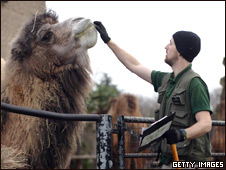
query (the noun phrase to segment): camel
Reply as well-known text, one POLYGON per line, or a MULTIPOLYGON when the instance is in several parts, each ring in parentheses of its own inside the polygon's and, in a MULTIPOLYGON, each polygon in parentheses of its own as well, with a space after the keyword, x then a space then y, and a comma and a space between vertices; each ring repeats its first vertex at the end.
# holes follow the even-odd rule
MULTIPOLYGON (((117 124, 117 119, 119 115, 129 116, 138 117, 143 117, 140 111, 138 103, 138 100, 136 96, 129 94, 122 94, 117 97, 111 100, 111 105, 108 114, 112 115, 112 120, 113 126, 114 128, 114 124, 117 124)), ((138 147, 139 145, 138 140, 135 136, 130 135, 128 131, 125 131, 125 153, 135 153, 138 151, 138 147)), ((130 159, 125 159, 125 169, 143 169, 145 161, 141 158, 134 158, 132 159, 128 158, 130 159)), ((118 169, 118 136, 115 134, 113 134, 113 167, 114 169, 118 169)), ((127 125, 130 128, 139 135, 141 132, 141 128, 144 127, 148 127, 144 124, 132 123, 127 123, 127 125)), ((145 153, 149 152, 149 150, 146 150, 142 153, 146 152, 145 153)))
MULTIPOLYGON (((213 131, 211 143, 212 145, 212 152, 219 153, 225 153, 225 127, 215 126, 214 128, 213 126, 213 131)), ((221 78, 220 83, 222 86, 222 90, 220 98, 220 102, 217 106, 215 110, 216 113, 214 117, 218 120, 222 120, 225 121, 225 76, 221 78)), ((218 157, 218 156, 213 158, 214 161, 225 161, 225 156, 223 157, 224 156, 218 157)), ((225 56, 223 60, 223 64, 225 67, 225 56)))
MULTIPOLYGON (((211 141, 212 147, 212 152, 217 153, 225 153, 225 126, 216 126, 214 127, 213 128, 213 132, 211 141)), ((225 99, 220 98, 222 99, 221 100, 217 107, 217 109, 221 114, 221 119, 219 119, 225 121, 225 99)), ((212 160, 217 161, 225 161, 225 157, 221 156, 217 156, 212 160)))
MULTIPOLYGON (((95 28, 90 19, 79 17, 71 18, 59 23, 57 14, 51 10, 46 10, 43 12, 37 12, 24 26, 12 44, 11 54, 8 58, 5 64, 4 78, 2 82, 1 95, 1 102, 3 102, 24 107, 61 113, 86 113, 86 108, 85 101, 91 89, 91 78, 90 74, 92 73, 88 54, 88 49, 96 45, 97 39, 97 33, 95 28)), ((16 155, 25 155, 22 164, 26 163, 26 168, 43 169, 60 169, 69 168, 72 155, 76 152, 76 142, 79 141, 81 131, 83 126, 81 122, 55 120, 29 116, 1 111, 1 147, 15 149, 16 155)), ((7 163, 7 167, 2 160, 10 160, 1 158, 1 168, 14 168, 7 163)), ((7 155, 1 155, 2 158, 7 155)))

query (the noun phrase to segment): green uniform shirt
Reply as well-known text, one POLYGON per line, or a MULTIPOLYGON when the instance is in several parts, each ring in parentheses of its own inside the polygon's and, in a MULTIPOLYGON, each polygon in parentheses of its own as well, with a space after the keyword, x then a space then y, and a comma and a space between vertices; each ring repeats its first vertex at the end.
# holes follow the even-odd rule
MULTIPOLYGON (((212 111, 210 107, 210 100, 209 95, 208 88, 203 81, 203 80, 197 77, 198 78, 194 78, 191 82, 189 92, 191 97, 190 100, 191 105, 192 109, 192 114, 194 114, 200 111, 209 111, 212 115, 212 111)), ((192 64, 189 65, 189 66, 182 71, 174 78, 174 74, 172 71, 169 81, 170 81, 170 85, 167 90, 166 93, 166 98, 165 107, 166 107, 169 97, 174 89, 178 81, 182 75, 192 67, 192 64)), ((152 71, 151 77, 152 83, 154 87, 155 92, 157 92, 157 90, 161 85, 161 84, 163 77, 168 73, 164 72, 156 71, 152 71)))
MULTIPOLYGON (((192 79, 189 89, 190 96, 190 100, 192 112, 193 116, 194 114, 200 111, 209 111, 211 115, 212 113, 212 111, 210 107, 210 100, 209 95, 208 88, 204 82, 203 81, 203 80, 198 77, 192 79)), ((182 71, 174 78, 174 73, 172 72, 169 79, 170 83, 170 84, 167 90, 166 91, 166 100, 165 104, 164 109, 165 110, 167 104, 170 96, 176 86, 177 83, 183 74, 190 69, 191 69, 192 65, 191 63, 189 66, 182 71)), ((161 85, 163 78, 167 73, 165 72, 156 71, 152 71, 151 77, 152 83, 154 87, 155 92, 157 92, 158 89, 161 85)), ((170 160, 172 161, 172 159, 174 158, 163 155, 160 155, 160 165, 170 160)))

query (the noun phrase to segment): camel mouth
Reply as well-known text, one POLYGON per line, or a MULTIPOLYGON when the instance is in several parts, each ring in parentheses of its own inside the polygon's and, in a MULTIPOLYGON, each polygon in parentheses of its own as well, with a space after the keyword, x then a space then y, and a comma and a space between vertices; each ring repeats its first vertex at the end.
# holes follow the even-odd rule
POLYGON ((87 32, 92 31, 92 30, 94 27, 94 26, 90 19, 82 19, 74 26, 77 28, 73 28, 74 36, 74 38, 78 39, 79 38, 86 34, 87 32))
POLYGON ((84 35, 86 35, 87 32, 92 30, 94 27, 92 23, 91 23, 80 33, 75 35, 74 38, 77 39, 78 39, 84 35))
POLYGON ((81 19, 80 21, 75 24, 76 28, 73 28, 73 36, 74 40, 78 42, 79 43, 81 47, 83 47, 87 49, 91 48, 96 45, 97 39, 97 32, 94 25, 91 21, 90 19, 81 19))

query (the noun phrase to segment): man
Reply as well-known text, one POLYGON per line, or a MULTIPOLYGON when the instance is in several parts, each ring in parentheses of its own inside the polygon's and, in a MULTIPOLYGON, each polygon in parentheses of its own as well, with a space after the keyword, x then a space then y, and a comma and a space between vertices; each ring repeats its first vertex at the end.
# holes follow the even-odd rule
POLYGON ((160 152, 160 165, 164 165, 163 169, 173 161, 170 144, 176 144, 180 161, 181 160, 190 161, 203 161, 210 156, 211 145, 210 144, 209 133, 212 127, 211 116, 212 112, 210 108, 209 94, 207 86, 200 76, 191 69, 192 65, 191 63, 198 54, 200 50, 201 44, 200 38, 195 33, 186 31, 177 31, 172 37, 169 44, 165 47, 166 53, 165 62, 172 68, 173 72, 171 73, 167 73, 151 70, 140 63, 132 56, 122 49, 115 43, 111 39, 108 35, 106 30, 102 23, 96 20, 94 23, 102 39, 114 53, 121 63, 128 69, 154 86, 155 91, 159 93, 158 101, 160 104, 160 109, 155 114, 156 121, 166 115, 168 115, 172 112, 176 112, 171 129, 164 135, 167 137, 160 142, 151 147, 152 151, 156 152, 160 152))

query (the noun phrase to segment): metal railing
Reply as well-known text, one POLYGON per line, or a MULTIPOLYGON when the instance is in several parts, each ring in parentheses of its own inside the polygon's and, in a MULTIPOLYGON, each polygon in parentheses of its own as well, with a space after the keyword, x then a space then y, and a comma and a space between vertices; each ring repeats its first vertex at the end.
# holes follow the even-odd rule
MULTIPOLYGON (((1 110, 4 110, 13 113, 21 114, 43 118, 53 119, 57 120, 76 121, 96 121, 96 139, 97 143, 96 148, 96 169, 110 169, 113 167, 112 156, 112 133, 118 133, 118 160, 119 168, 122 169, 124 168, 124 158, 149 158, 156 157, 158 153, 125 153, 124 133, 126 130, 129 131, 126 127, 126 123, 152 123, 155 121, 154 118, 140 117, 118 116, 118 123, 115 130, 112 127, 112 115, 83 114, 63 113, 59 113, 47 111, 33 109, 12 105, 5 103, 1 102, 1 110)), ((221 121, 213 120, 212 123, 213 126, 225 126, 225 121, 221 121)), ((225 153, 212 153, 212 156, 225 156, 225 153)), ((131 135, 134 135, 137 139, 137 134, 131 131, 131 135)))
MULTIPOLYGON (((152 117, 151 118, 143 117, 137 117, 123 116, 119 116, 118 119, 118 148, 119 158, 118 163, 119 169, 124 169, 125 167, 124 162, 125 164, 125 158, 152 158, 157 156, 159 154, 155 153, 125 153, 124 147, 125 149, 125 144, 124 140, 125 140, 124 132, 127 131, 131 134, 129 135, 134 135, 135 138, 137 138, 137 134, 134 134, 134 132, 132 130, 128 129, 126 123, 152 123, 156 120, 152 117)), ((212 126, 225 126, 225 121, 213 120, 212 121, 212 126)), ((211 155, 212 157, 217 156, 225 156, 225 153, 211 153, 211 155)))
POLYGON ((33 109, 12 105, 5 103, 1 102, 1 110, 4 110, 13 113, 21 114, 43 118, 53 119, 57 120, 76 121, 95 121, 96 123, 96 138, 97 142, 96 151, 96 168, 99 169, 111 169, 113 164, 112 161, 112 116, 110 115, 85 114, 59 113, 47 111, 33 109))

